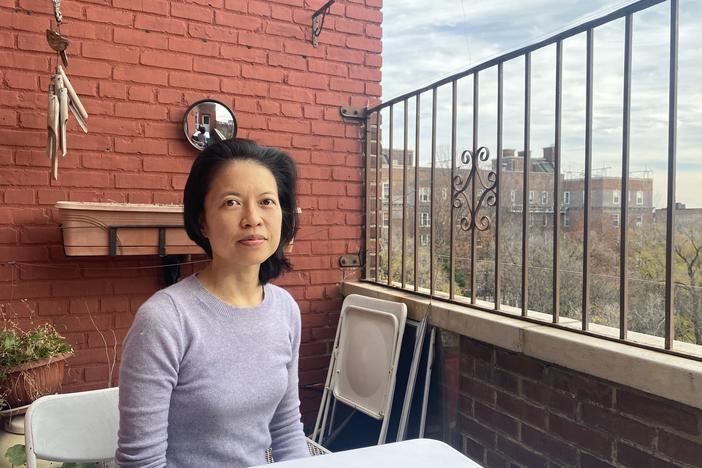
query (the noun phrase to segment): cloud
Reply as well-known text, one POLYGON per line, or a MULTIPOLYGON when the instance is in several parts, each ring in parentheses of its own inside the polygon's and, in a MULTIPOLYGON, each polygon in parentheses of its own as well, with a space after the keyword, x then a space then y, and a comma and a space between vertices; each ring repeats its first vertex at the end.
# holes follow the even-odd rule
MULTIPOLYGON (((510 0, 476 2, 445 0, 428 4, 423 1, 385 2, 383 88, 385 100, 420 87, 494 57, 620 7, 627 2, 612 3, 606 0, 577 1, 536 0, 532 1, 510 0)), ((631 119, 631 170, 654 170, 654 200, 665 200, 668 122, 668 37, 669 6, 667 2, 634 14, 631 119)), ((692 206, 702 206, 702 192, 694 182, 701 171, 688 165, 698 159, 702 145, 702 92, 699 85, 702 81, 702 51, 696 44, 702 9, 700 2, 680 2, 678 108, 678 199, 692 206)), ((593 167, 610 167, 610 175, 621 172, 623 92, 624 20, 619 20, 594 30, 593 167)), ((563 167, 578 170, 584 167, 585 95, 585 33, 564 41, 563 61, 562 118, 563 167)), ((531 122, 531 154, 539 155, 541 148, 554 142, 555 45, 532 53, 531 122)), ((519 58, 504 64, 504 147, 521 148, 523 144, 524 60, 519 58)), ((496 71, 490 70, 480 74, 479 138, 481 144, 494 145, 496 126, 496 71)), ((472 77, 466 77, 458 83, 458 148, 472 146, 472 77)), ((437 145, 450 145, 451 90, 448 85, 439 91, 437 145)), ((422 152, 427 158, 429 153, 431 93, 422 96, 422 152)), ((414 123, 413 100, 410 106, 410 120, 414 123)))

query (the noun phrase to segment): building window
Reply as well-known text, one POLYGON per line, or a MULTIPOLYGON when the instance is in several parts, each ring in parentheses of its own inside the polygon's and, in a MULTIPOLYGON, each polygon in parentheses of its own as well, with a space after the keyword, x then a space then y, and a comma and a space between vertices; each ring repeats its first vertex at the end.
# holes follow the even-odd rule
POLYGON ((510 199, 512 204, 514 204, 516 200, 516 191, 512 190, 510 193, 510 199))
POLYGON ((529 203, 533 203, 534 199, 534 191, 529 191, 529 203))
POLYGON ((546 227, 548 226, 548 215, 544 214, 543 217, 543 226, 546 227))
POLYGON ((389 182, 384 182, 383 185, 382 198, 383 200, 387 200, 389 197, 389 190, 390 192, 389 182))
POLYGON ((616 213, 617 214, 613 214, 612 219, 612 224, 614 227, 618 227, 620 224, 620 214, 616 213))
POLYGON ((529 226, 532 227, 534 223, 534 215, 533 213, 529 213, 529 226))
POLYGON ((429 235, 423 234, 421 235, 420 236, 420 245, 423 246, 428 246, 429 244, 429 235))
POLYGON ((565 214, 563 220, 563 225, 564 227, 568 227, 569 225, 569 218, 568 214, 565 214))
POLYGON ((389 227, 389 217, 387 212, 383 212, 383 227, 389 227))
POLYGON ((643 191, 637 191, 636 194, 636 204, 639 205, 643 205, 644 203, 644 198, 643 191))
POLYGON ((641 226, 643 223, 643 219, 642 215, 637 215, 636 220, 636 226, 641 226))
POLYGON ((429 200, 429 192, 428 188, 424 187, 422 187, 421 189, 420 187, 419 197, 421 202, 428 202, 429 200))
POLYGON ((612 197, 612 201, 614 205, 619 205, 620 203, 620 192, 619 190, 615 190, 611 193, 613 193, 612 197))
POLYGON ((421 212, 423 213, 420 213, 420 226, 430 226, 430 214, 425 212, 421 212))
POLYGON ((570 203, 571 198, 571 194, 569 191, 565 191, 563 195, 563 201, 564 205, 569 205, 570 203))
POLYGON ((544 205, 548 204, 548 192, 546 191, 542 191, 541 203, 544 205))

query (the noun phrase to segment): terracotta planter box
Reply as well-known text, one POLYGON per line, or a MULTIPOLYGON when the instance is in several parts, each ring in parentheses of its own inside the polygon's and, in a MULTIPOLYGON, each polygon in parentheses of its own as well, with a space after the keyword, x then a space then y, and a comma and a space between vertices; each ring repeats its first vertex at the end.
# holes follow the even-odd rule
POLYGON ((183 205, 160 205, 78 202, 58 201, 56 205, 61 220, 65 255, 70 256, 118 255, 149 255, 204 254, 201 248, 189 239, 183 225, 183 205))
POLYGON ((5 378, 0 385, 0 389, 8 405, 12 408, 26 405, 44 395, 57 393, 61 388, 64 375, 65 360, 74 353, 65 353, 60 355, 18 365, 7 369, 5 378))

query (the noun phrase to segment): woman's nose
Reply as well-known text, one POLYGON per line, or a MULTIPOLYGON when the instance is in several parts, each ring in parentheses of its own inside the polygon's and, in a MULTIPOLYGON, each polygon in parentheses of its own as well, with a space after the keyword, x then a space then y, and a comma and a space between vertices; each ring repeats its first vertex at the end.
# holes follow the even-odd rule
POLYGON ((243 216, 241 221, 243 226, 256 226, 261 224, 262 220, 261 215, 259 211, 259 207, 255 204, 251 204, 247 203, 244 207, 243 216))

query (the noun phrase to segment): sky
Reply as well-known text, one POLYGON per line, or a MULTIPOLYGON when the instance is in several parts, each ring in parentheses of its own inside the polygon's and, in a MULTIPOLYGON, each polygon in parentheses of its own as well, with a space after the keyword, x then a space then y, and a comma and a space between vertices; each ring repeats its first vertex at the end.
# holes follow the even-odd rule
MULTIPOLYGON (((385 101, 539 40, 633 2, 616 0, 412 0, 385 0, 383 7, 383 53, 382 82, 385 101)), ((667 188, 669 1, 633 15, 633 28, 631 127, 631 177, 653 177, 655 208, 665 207, 667 188)), ((702 95, 702 50, 696 43, 702 23, 702 0, 680 0, 676 199, 690 207, 702 207, 702 95)), ((593 175, 621 176, 624 36, 624 20, 619 20, 594 30, 593 109, 593 175)), ((584 170, 585 97, 585 33, 563 41, 562 163, 565 173, 576 176, 584 170)), ((541 148, 554 143, 555 45, 531 53, 531 147, 534 158, 541 155, 541 148)), ((503 147, 520 149, 523 145, 524 58, 517 58, 504 65, 504 114, 503 147)), ((478 146, 496 147, 496 70, 481 72, 479 79, 478 146)), ((472 148, 473 82, 470 76, 458 81, 458 150, 472 148)), ((450 148, 451 89, 446 85, 438 91, 437 144, 440 150, 450 148)), ((421 96, 421 145, 429 145, 431 94, 421 96)), ((402 128, 402 105, 394 110, 394 128, 402 128)), ((410 119, 413 124, 415 102, 409 101, 410 119)), ((410 124, 409 142, 414 142, 413 128, 410 124)), ((429 154, 420 145, 420 154, 429 154)))

